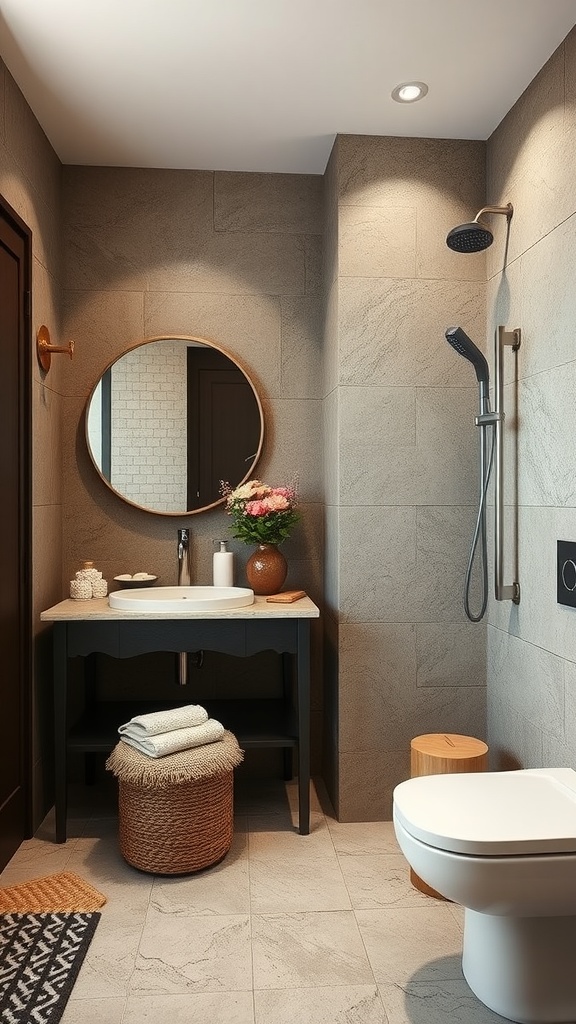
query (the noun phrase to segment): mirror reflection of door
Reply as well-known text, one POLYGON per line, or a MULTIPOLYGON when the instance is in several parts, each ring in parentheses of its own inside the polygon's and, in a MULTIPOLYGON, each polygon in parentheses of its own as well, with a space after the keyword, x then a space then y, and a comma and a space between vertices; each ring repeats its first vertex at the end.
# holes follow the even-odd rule
POLYGON ((218 351, 200 347, 189 347, 187 354, 187 387, 188 464, 187 509, 203 508, 219 493, 221 481, 236 483, 243 479, 255 456, 254 441, 260 435, 260 417, 251 387, 240 370, 232 367, 229 359, 218 351))
POLYGON ((252 382, 238 364, 215 344, 194 337, 152 338, 127 350, 105 370, 91 393, 86 412, 86 434, 89 453, 102 479, 120 497, 139 508, 165 515, 180 515, 201 511, 221 502, 221 480, 236 486, 251 475, 263 445, 263 418, 261 405, 252 382))

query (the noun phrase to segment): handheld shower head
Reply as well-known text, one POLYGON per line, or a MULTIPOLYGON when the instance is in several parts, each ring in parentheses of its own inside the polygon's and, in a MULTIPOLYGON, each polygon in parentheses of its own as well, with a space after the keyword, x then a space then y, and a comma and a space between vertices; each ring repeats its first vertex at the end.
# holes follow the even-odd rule
POLYGON ((445 335, 447 341, 458 353, 466 358, 473 364, 478 382, 488 386, 489 378, 489 370, 487 361, 483 354, 460 327, 451 327, 446 330, 445 335))
POLYGON ((483 207, 476 216, 473 222, 466 223, 455 227, 447 234, 446 243, 453 251, 463 253, 471 253, 485 250, 493 243, 493 234, 481 219, 483 214, 495 213, 504 214, 509 222, 513 212, 512 204, 508 203, 505 207, 489 206, 483 207))

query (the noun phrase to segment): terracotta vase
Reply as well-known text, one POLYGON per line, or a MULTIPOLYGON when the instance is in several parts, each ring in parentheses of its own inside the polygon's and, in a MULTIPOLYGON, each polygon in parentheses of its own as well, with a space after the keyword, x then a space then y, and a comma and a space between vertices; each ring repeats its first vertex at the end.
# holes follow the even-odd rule
POLYGON ((267 596, 278 593, 281 589, 285 581, 288 569, 287 563, 285 558, 276 545, 270 544, 260 544, 257 549, 249 558, 246 567, 246 574, 249 585, 256 595, 267 596))

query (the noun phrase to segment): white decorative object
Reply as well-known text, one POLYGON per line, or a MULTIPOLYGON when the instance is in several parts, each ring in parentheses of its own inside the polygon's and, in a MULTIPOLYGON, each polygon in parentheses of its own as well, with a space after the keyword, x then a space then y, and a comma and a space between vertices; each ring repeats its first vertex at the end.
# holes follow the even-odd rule
POLYGON ((92 588, 90 580, 76 579, 70 581, 70 597, 75 600, 87 600, 92 598, 92 588))

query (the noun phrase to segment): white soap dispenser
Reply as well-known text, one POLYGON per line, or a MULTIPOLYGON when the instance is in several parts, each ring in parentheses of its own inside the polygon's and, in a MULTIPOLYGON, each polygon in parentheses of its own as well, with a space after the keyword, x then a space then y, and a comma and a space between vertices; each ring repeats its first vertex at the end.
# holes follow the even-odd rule
POLYGON ((214 543, 219 545, 219 550, 213 554, 213 585, 220 587, 232 587, 234 574, 233 557, 233 553, 228 551, 226 541, 214 541, 214 543))

